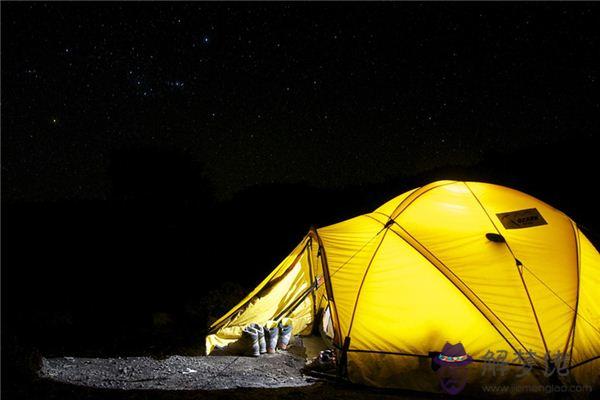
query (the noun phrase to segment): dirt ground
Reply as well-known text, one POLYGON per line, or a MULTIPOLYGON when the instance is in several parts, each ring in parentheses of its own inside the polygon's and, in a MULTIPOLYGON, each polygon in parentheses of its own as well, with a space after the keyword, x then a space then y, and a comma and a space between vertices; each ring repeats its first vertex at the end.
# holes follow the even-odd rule
POLYGON ((271 388, 305 386, 312 384, 299 372, 305 364, 305 359, 297 354, 285 352, 274 354, 266 354, 259 357, 228 356, 206 357, 195 357, 173 356, 163 360, 158 360, 148 357, 108 358, 81 358, 67 357, 43 359, 40 377, 58 382, 102 389, 133 390, 137 389, 154 390, 216 390, 242 388, 271 388))
POLYGON ((160 360, 149 357, 99 358, 66 357, 44 358, 37 379, 18 393, 12 393, 15 397, 33 399, 125 399, 129 400, 146 399, 262 399, 341 399, 346 400, 369 399, 410 399, 439 398, 435 395, 407 392, 391 393, 353 386, 303 375, 301 370, 312 357, 318 349, 314 344, 307 343, 291 347, 288 351, 257 357, 217 356, 203 357, 173 356, 160 360))
MULTIPOLYGON (((264 354, 259 357, 229 355, 209 356, 186 356, 176 355, 161 359, 146 356, 106 358, 75 357, 67 356, 41 359, 41 367, 32 382, 14 385, 10 398, 67 400, 74 399, 125 399, 130 400, 153 399, 164 400, 195 399, 199 400, 210 399, 296 399, 338 399, 342 400, 375 399, 440 399, 449 397, 441 394, 396 390, 387 390, 350 384, 334 377, 326 379, 313 374, 309 376, 304 374, 306 364, 314 359, 324 347, 324 343, 316 337, 299 338, 295 337, 288 351, 279 351, 275 354, 264 354)), ((532 399, 541 396, 527 396, 532 399)))

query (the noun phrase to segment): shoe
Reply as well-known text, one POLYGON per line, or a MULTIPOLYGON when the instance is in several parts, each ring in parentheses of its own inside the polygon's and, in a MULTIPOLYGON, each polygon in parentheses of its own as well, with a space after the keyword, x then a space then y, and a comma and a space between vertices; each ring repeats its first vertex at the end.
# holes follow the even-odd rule
POLYGON ((259 350, 260 354, 263 354, 267 352, 266 346, 265 333, 263 327, 256 323, 254 323, 249 326, 253 327, 256 330, 258 334, 259 350))
POLYGON ((279 323, 279 334, 277 346, 279 349, 286 350, 290 340, 293 328, 293 322, 291 318, 283 318, 279 323))
POLYGON ((242 334, 242 339, 241 337, 243 355, 249 356, 256 357, 260 356, 259 337, 259 334, 257 330, 250 325, 244 328, 242 334))
POLYGON ((277 322, 271 320, 266 323, 264 327, 264 331, 266 342, 266 351, 271 354, 275 353, 278 341, 278 335, 279 331, 277 322))
POLYGON ((325 364, 331 363, 335 363, 335 353, 330 349, 326 349, 328 350, 321 351, 319 354, 319 359, 320 363, 325 364))

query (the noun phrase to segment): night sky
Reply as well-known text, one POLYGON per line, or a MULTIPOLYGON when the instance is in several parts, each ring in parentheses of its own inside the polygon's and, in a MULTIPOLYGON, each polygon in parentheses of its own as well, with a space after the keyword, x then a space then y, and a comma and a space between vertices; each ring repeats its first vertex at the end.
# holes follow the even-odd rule
POLYGON ((473 165, 487 152, 509 153, 515 150, 569 141, 589 140, 598 131, 600 110, 598 5, 592 4, 451 4, 413 3, 347 4, 121 3, 74 4, 2 2, 2 157, 3 201, 106 199, 111 193, 110 167, 114 153, 123 148, 168 148, 183 153, 203 169, 218 198, 226 198, 256 184, 303 182, 313 186, 339 188, 351 184, 376 183, 398 173, 411 174, 446 165, 473 165))

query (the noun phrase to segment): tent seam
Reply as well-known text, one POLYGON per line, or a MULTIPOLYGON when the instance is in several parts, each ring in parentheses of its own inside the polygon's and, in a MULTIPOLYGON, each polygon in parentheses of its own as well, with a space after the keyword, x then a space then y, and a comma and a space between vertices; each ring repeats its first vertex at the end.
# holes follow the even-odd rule
MULTIPOLYGON (((348 352, 365 353, 370 353, 387 355, 408 356, 423 358, 427 358, 429 359, 432 357, 429 355, 408 353, 394 352, 373 350, 361 349, 349 349, 348 352)), ((473 358, 471 361, 481 363, 490 363, 490 360, 482 360, 473 358)), ((522 364, 512 363, 506 362, 505 365, 515 366, 522 367, 527 364, 522 364)), ((532 368, 543 370, 543 368, 536 365, 532 365, 532 368)))
MULTIPOLYGON (((339 267, 331 274, 331 278, 332 277, 344 267, 351 260, 358 254, 374 239, 382 232, 385 228, 379 231, 372 237, 366 242, 351 256, 339 267)), ((381 223, 381 222, 368 215, 364 214, 366 215, 362 215, 362 216, 370 218, 374 220, 379 223, 381 223)))
MULTIPOLYGON (((225 318, 217 325, 209 327, 208 334, 213 334, 217 332, 228 324, 238 311, 247 305, 253 299, 260 294, 260 293, 274 278, 272 279, 265 283, 265 284, 256 294, 256 295, 249 298, 246 302, 242 304, 238 307, 230 311, 230 315, 225 318)), ((293 265, 297 263, 308 246, 308 240, 302 248, 299 253, 294 259, 290 265, 293 265)), ((307 235, 302 239, 305 240, 308 235, 307 235)))
MULTIPOLYGON (((576 242, 576 255, 577 267, 576 271, 577 275, 577 287, 576 291, 577 293, 573 320, 572 324, 571 343, 569 354, 569 368, 573 368, 571 367, 576 331, 576 324, 578 313, 578 309, 580 293, 580 286, 581 264, 580 259, 581 255, 580 244, 579 230, 573 220, 570 220, 573 231, 575 236, 576 242)), ((563 359, 566 354, 567 348, 569 344, 568 339, 563 354, 563 359)))
MULTIPOLYGON (((312 233, 315 237, 317 239, 318 249, 321 255, 321 261, 325 278, 326 291, 328 295, 328 301, 331 312, 335 314, 336 324, 336 328, 338 340, 341 340, 341 330, 340 326, 337 306, 334 295, 333 290, 333 286, 331 280, 325 247, 324 246, 316 228, 312 227, 309 232, 309 236, 312 233), (333 307, 330 306, 333 304, 333 307)), ((335 336, 334 338, 334 346, 335 344, 335 336)))
MULTIPOLYGON (((311 279, 311 285, 315 284, 316 282, 315 271, 313 270, 312 259, 312 242, 313 238, 309 236, 308 247, 308 259, 309 271, 311 279)), ((315 317, 317 312, 316 309, 317 305, 316 304, 316 295, 315 291, 312 292, 313 312, 313 325, 314 323, 314 315, 315 317)))
MULTIPOLYGON (((409 199, 410 195, 401 202, 398 205, 389 216, 390 219, 393 220, 399 216, 411 205, 424 194, 432 190, 448 185, 456 183, 460 181, 451 181, 445 183, 430 187, 426 189, 420 193, 416 194, 414 198, 410 199, 408 203, 398 214, 394 216, 397 210, 409 199)), ((424 189, 427 185, 415 190, 411 195, 420 189, 424 189)))
POLYGON ((346 336, 349 337, 351 333, 351 329, 352 329, 358 304, 363 287, 367 276, 373 262, 384 240, 387 233, 388 229, 385 229, 385 231, 376 249, 375 249, 363 276, 361 283, 358 289, 357 296, 354 305, 352 315, 349 326, 348 331, 346 336))
POLYGON ((600 359, 600 355, 598 355, 581 362, 573 366, 570 366, 569 369, 571 370, 575 368, 590 362, 594 361, 598 359, 600 359))
MULTIPOLYGON (((507 343, 518 355, 517 349, 490 319, 482 309, 476 305, 474 301, 451 279, 432 262, 425 254, 394 230, 391 230, 406 243, 409 245, 423 257, 447 279, 453 284, 460 293, 468 299, 471 303, 500 335, 507 343)), ((447 269, 479 302, 486 307, 486 308, 500 323, 525 351, 527 346, 524 346, 519 339, 506 325, 476 293, 449 268, 430 251, 431 256, 447 269)), ((425 249, 427 249, 398 223, 395 221, 393 222, 401 229, 413 240, 418 244, 425 249)))
MULTIPOLYGON (((519 268, 519 264, 523 265, 518 259, 510 246, 506 240, 504 240, 504 243, 514 259, 517 264, 517 269, 524 288, 532 310, 543 344, 547 354, 550 354, 537 314, 533 301, 531 297, 523 276, 522 268, 519 268)), ((465 186, 479 205, 484 213, 487 217, 497 233, 501 235, 500 231, 485 208, 482 203, 467 183, 468 182, 462 182, 465 186)))

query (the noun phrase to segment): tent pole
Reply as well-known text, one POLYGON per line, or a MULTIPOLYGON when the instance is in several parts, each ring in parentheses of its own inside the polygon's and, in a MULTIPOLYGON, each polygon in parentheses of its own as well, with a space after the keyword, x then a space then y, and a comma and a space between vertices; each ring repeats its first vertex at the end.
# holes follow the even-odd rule
MULTIPOLYGON (((245 303, 240 305, 231 315, 222 321, 217 325, 209 327, 208 334, 212 334, 216 332, 228 323, 241 309, 245 308, 252 299, 259 296, 267 290, 273 285, 274 281, 276 282, 280 280, 281 276, 285 276, 296 264, 301 258, 303 254, 306 250, 308 246, 309 240, 307 240, 302 249, 281 275, 280 277, 272 279, 264 285, 256 295, 248 299, 245 303)), ((303 239, 303 241, 306 240, 306 235, 303 239)))
POLYGON ((348 351, 350 344, 351 339, 350 336, 346 336, 344 340, 344 342, 343 346, 341 350, 341 354, 339 359, 338 368, 338 376, 341 378, 347 378, 347 357, 348 351))
POLYGON ((326 290, 327 290, 328 300, 332 314, 334 314, 336 323, 336 333, 334 339, 334 343, 339 349, 341 346, 341 330, 337 311, 337 307, 334 298, 331 280, 327 258, 325 248, 315 226, 310 228, 309 234, 316 238, 318 245, 318 256, 320 255, 322 265, 325 278, 326 290))
MULTIPOLYGON (((308 248, 308 259, 309 269, 310 273, 311 285, 316 285, 317 281, 313 267, 312 258, 312 242, 313 238, 309 237, 308 245, 307 250, 308 248)), ((316 290, 312 292, 313 314, 313 329, 316 321, 317 308, 316 301, 316 290)))

